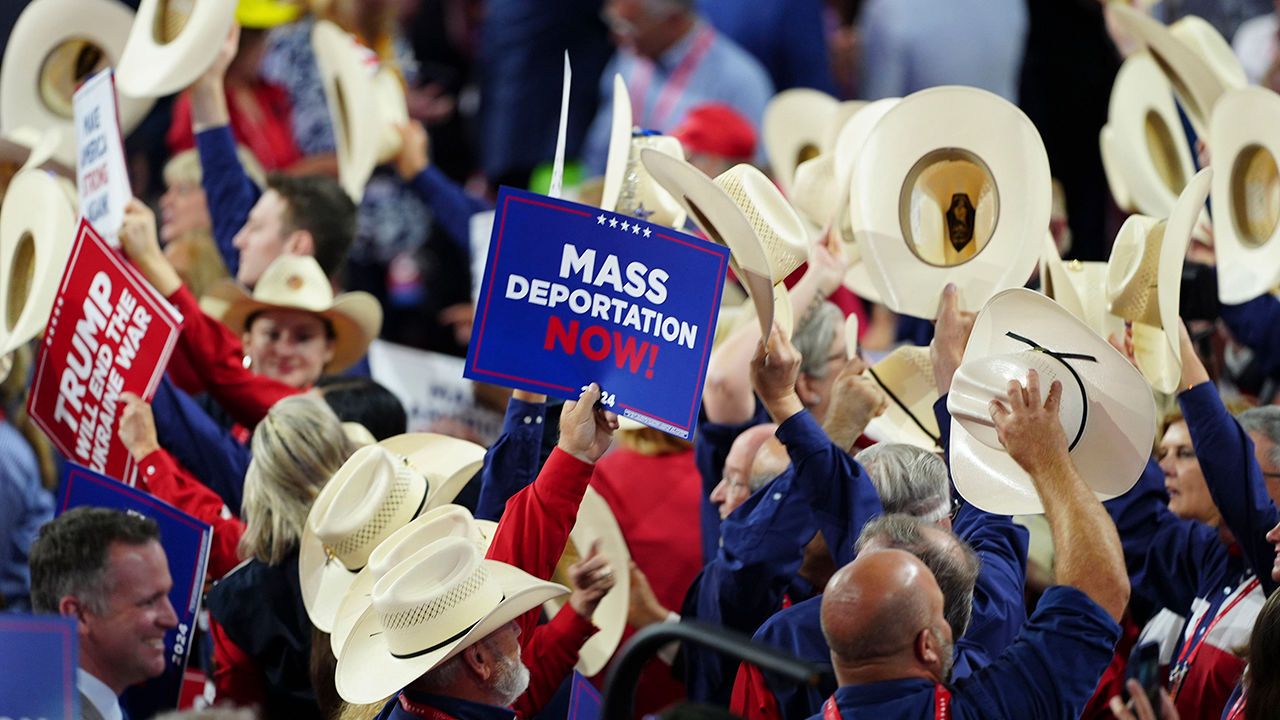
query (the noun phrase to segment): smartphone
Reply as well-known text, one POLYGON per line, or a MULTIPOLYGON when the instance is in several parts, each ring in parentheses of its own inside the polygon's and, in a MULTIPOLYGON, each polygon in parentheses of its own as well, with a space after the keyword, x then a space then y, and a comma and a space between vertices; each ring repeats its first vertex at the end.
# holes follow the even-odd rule
MULTIPOLYGON (((1160 710, 1161 706, 1160 690, 1164 686, 1166 679, 1160 668, 1160 651, 1159 644, 1155 642, 1147 642, 1135 647, 1130 655, 1127 668, 1126 679, 1136 679, 1143 688, 1144 692, 1157 720, 1161 718, 1160 710)), ((1126 690, 1125 695, 1127 701, 1128 695, 1126 690)))

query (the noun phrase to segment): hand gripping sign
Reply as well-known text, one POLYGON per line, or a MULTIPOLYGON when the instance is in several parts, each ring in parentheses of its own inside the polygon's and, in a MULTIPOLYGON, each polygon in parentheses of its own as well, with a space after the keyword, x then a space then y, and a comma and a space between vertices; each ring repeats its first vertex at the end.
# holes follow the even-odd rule
POLYGON ((132 485, 135 463, 116 435, 119 395, 130 391, 149 401, 168 362, 183 321, 176 311, 82 219, 40 348, 28 403, 29 415, 68 459, 132 485))
POLYGON ((622 416, 682 438, 690 437, 696 422, 728 259, 728 249, 644 220, 504 187, 499 194, 492 238, 464 375, 470 379, 575 399, 584 385, 598 381, 603 391, 602 404, 622 416))

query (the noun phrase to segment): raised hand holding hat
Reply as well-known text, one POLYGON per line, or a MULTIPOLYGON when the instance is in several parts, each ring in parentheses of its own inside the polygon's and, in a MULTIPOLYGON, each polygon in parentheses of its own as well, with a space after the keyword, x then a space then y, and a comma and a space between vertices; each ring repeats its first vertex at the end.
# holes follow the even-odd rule
POLYGON ((122 93, 136 97, 160 97, 175 93, 187 87, 209 68, 234 22, 238 4, 229 0, 189 0, 185 2, 170 2, 166 0, 142 0, 117 68, 117 82, 122 93))
POLYGON ((1020 381, 1035 369, 1043 388, 1059 380, 1063 389, 1057 413, 1071 458, 1085 482, 1101 500, 1116 497, 1134 485, 1146 463, 1155 434, 1155 403, 1150 388, 1135 367, 1105 340, 1055 302, 1037 292, 1018 288, 1000 292, 978 313, 961 364, 954 377, 947 402, 952 418, 950 461, 956 489, 971 504, 995 514, 1040 513, 1044 507, 1026 470, 1005 450, 990 412, 991 401, 1007 396, 1011 381, 1020 381))

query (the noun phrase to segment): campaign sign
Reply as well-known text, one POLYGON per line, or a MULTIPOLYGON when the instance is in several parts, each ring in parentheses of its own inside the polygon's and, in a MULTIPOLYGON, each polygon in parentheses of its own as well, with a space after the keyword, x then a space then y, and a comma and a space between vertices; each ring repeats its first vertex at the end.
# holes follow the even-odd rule
POLYGON ((182 317, 82 219, 40 348, 28 403, 29 415, 67 458, 101 473, 132 484, 135 463, 116 435, 120 393, 128 391, 150 400, 165 368, 179 333, 182 317))
POLYGON ((575 670, 571 677, 571 690, 567 720, 600 720, 602 709, 602 698, 599 692, 586 677, 575 670))
POLYGON ((78 647, 75 621, 70 618, 48 615, 0 614, 0 699, 0 718, 19 718, 73 720, 79 718, 79 696, 76 684, 76 669, 78 665, 78 647))
POLYGON ((60 497, 59 512, 82 506, 111 508, 154 519, 159 526, 161 541, 166 554, 173 585, 168 597, 178 618, 178 626, 165 636, 166 668, 162 675, 126 691, 122 701, 132 717, 150 717, 158 712, 176 707, 182 688, 185 667, 196 625, 212 537, 210 526, 147 493, 69 462, 60 497))
POLYGON ((106 68, 84 82, 73 95, 73 109, 77 146, 77 184, 80 212, 113 247, 119 247, 117 236, 123 221, 125 207, 132 196, 117 108, 112 68, 106 68))
POLYGON ((476 380, 574 399, 585 385, 597 381, 603 390, 601 404, 623 416, 687 440, 695 427, 729 254, 726 248, 633 217, 504 187, 499 193, 489 253, 467 359, 466 376, 476 380))

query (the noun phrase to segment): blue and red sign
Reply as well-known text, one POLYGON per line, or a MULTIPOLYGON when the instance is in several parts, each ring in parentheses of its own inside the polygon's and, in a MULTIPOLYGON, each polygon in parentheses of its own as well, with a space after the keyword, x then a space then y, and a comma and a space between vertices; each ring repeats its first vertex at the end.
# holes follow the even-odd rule
POLYGON ((70 462, 60 496, 59 512, 82 506, 111 508, 150 518, 158 523, 173 585, 168 597, 178 618, 178 627, 166 633, 166 669, 162 675, 126 691, 122 702, 133 717, 150 717, 156 713, 176 707, 180 695, 184 672, 196 626, 212 536, 211 527, 147 493, 70 462))
POLYGON ((470 379, 574 399, 585 385, 597 381, 603 390, 602 404, 622 416, 686 439, 691 436, 697 417, 729 255, 722 246, 625 215, 503 187, 499 194, 493 233, 464 375, 470 379))
POLYGON ((78 663, 76 626, 74 619, 48 615, 0 614, 0 668, 5 668, 0 674, 0 718, 44 718, 50 720, 73 720, 80 717, 76 677, 78 663))

